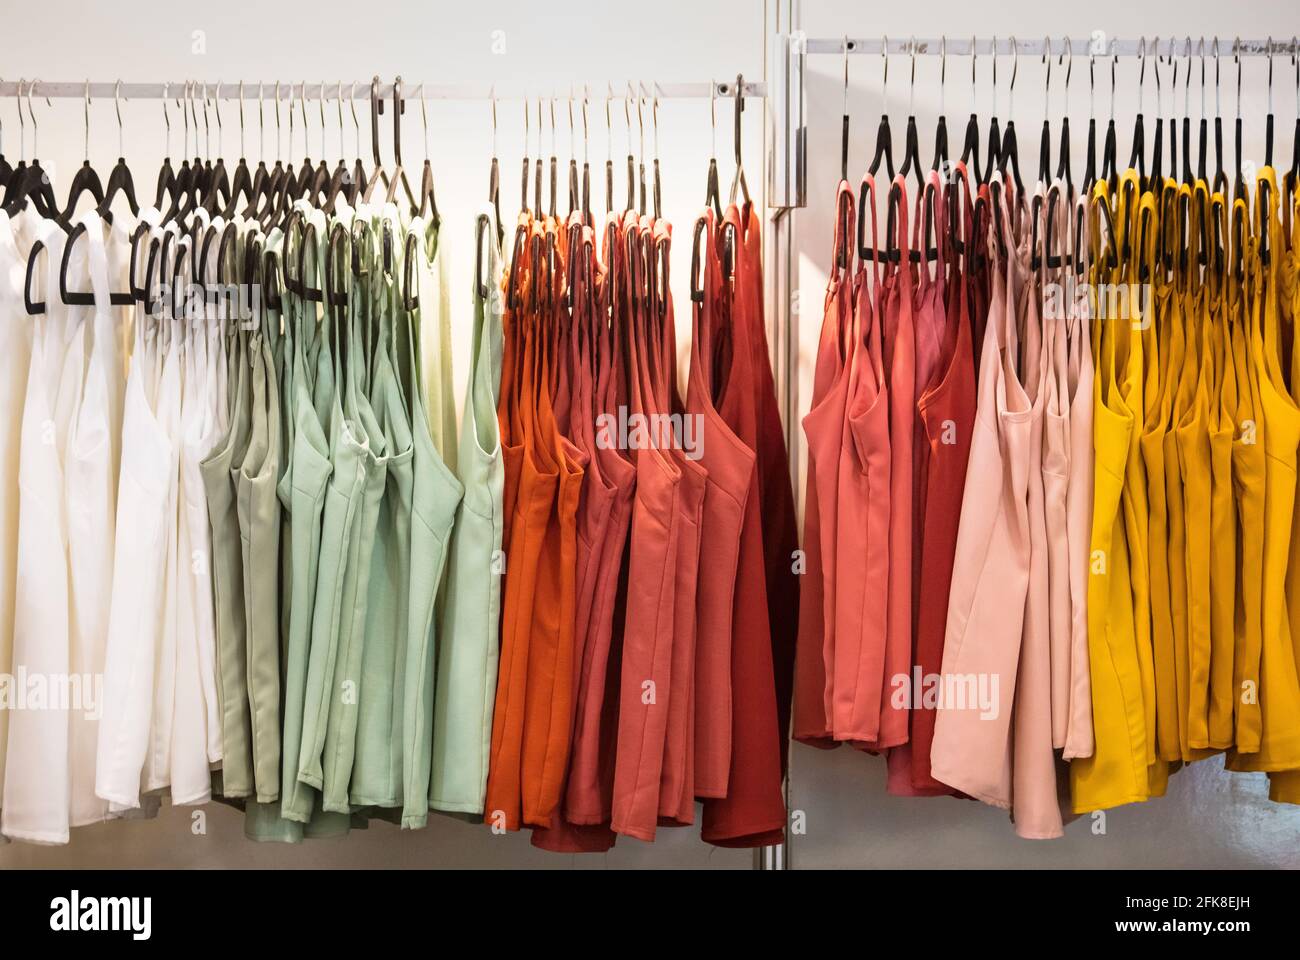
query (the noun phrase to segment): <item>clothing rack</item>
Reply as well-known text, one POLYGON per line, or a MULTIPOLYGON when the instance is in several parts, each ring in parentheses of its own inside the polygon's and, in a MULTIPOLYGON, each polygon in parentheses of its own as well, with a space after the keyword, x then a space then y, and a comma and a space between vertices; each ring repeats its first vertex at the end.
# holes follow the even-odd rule
MULTIPOLYGON (((1232 62, 1232 57, 1289 57, 1300 54, 1295 37, 1259 39, 1169 36, 1123 39, 1098 31, 1087 37, 988 37, 809 37, 801 30, 802 0, 777 0, 767 8, 765 28, 768 39, 766 116, 767 204, 771 210, 766 269, 774 374, 781 403, 794 487, 798 489, 799 396, 798 369, 799 319, 797 277, 797 213, 806 203, 806 147, 805 73, 807 55, 941 56, 1021 56, 1040 58, 1046 55, 1123 58, 1168 56, 1172 39, 1173 56, 1232 62)), ((788 830, 785 843, 756 852, 755 867, 762 870, 788 869, 792 861, 788 830)))
MULTIPOLYGON (((179 98, 187 86, 218 100, 279 100, 369 100, 372 80, 351 82, 331 81, 312 82, 222 81, 205 84, 201 81, 151 82, 40 81, 0 81, 0 98, 15 97, 117 99, 127 100, 179 98)), ((598 86, 573 87, 567 96, 555 91, 548 95, 529 90, 469 84, 402 82, 403 99, 449 100, 578 99, 584 95, 593 101, 621 99, 630 89, 635 95, 665 99, 701 99, 735 96, 735 82, 730 80, 693 82, 661 83, 650 81, 629 81, 621 86, 610 84, 603 93, 598 86)), ((741 92, 745 98, 763 98, 766 93, 766 83, 745 81, 741 92)), ((375 92, 380 99, 391 99, 394 94, 394 83, 379 83, 375 92)))
MULTIPOLYGON (((1104 56, 1155 56, 1173 39, 1175 55, 1183 56, 1187 37, 1172 35, 1133 39, 1116 39, 1099 31, 1092 36, 1079 38, 1053 37, 1020 40, 1012 36, 1001 38, 852 38, 803 38, 804 53, 817 55, 846 53, 854 54, 943 55, 964 56, 985 54, 1041 56, 1047 53, 1104 56)), ((1218 56, 1222 58, 1236 54, 1247 56, 1291 55, 1297 49, 1293 37, 1285 41, 1197 36, 1191 40, 1194 55, 1200 57, 1200 44, 1204 40, 1206 57, 1212 56, 1212 43, 1218 41, 1218 56)))

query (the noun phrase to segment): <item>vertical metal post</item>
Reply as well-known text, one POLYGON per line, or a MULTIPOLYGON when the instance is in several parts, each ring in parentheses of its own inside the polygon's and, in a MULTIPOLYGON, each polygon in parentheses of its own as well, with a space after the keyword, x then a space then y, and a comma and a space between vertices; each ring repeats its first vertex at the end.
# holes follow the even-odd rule
MULTIPOLYGON (((765 113, 766 203, 771 212, 765 243, 768 340, 790 462, 791 482, 797 492, 799 475, 798 418, 798 327, 796 279, 797 259, 795 245, 796 209, 806 204, 806 127, 804 111, 805 38, 801 31, 801 0, 769 0, 765 5, 765 69, 767 94, 765 113)), ((788 818, 783 843, 756 849, 754 867, 760 870, 784 870, 792 867, 788 818)), ((791 773, 788 767, 783 791, 789 809, 791 773)))

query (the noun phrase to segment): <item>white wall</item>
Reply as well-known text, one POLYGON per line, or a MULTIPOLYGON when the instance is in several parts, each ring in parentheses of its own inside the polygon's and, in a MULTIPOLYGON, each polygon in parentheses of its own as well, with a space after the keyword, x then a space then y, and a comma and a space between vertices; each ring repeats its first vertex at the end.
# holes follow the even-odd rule
MULTIPOLYGON (((794 866, 1232 867, 1253 865, 1300 866, 1300 810, 1269 803, 1264 775, 1224 775, 1220 759, 1202 762, 1172 777, 1168 797, 1109 812, 1104 836, 1092 836, 1088 818, 1067 827, 1065 839, 1047 842, 1017 840, 1004 813, 976 803, 942 799, 900 799, 885 795, 883 761, 845 748, 829 753, 798 745, 792 747, 792 808, 806 814, 808 835, 796 838, 791 855, 794 866)), ((1090 36, 1095 29, 1124 40, 1160 35, 1163 53, 1173 30, 1181 37, 1220 34, 1226 170, 1233 170, 1232 121, 1235 115, 1236 70, 1230 54, 1232 37, 1286 41, 1300 31, 1300 10, 1293 0, 1254 0, 1229 6, 1204 0, 1134 3, 1103 0, 1071 5, 1010 0, 994 5, 935 0, 920 5, 811 0, 803 5, 803 28, 809 37, 961 38, 1090 36)), ((826 54, 808 59, 808 207, 798 213, 800 315, 800 410, 807 410, 833 230, 833 202, 839 171, 844 58, 826 54)), ((883 103, 891 115, 896 165, 901 162, 908 107, 910 63, 908 57, 891 57, 887 99, 882 97, 880 56, 850 56, 851 180, 854 184, 871 159, 883 103)), ((1014 108, 1023 178, 1037 176, 1039 136, 1044 115, 1044 68, 1038 58, 1020 57, 1014 108)), ((1262 166, 1267 60, 1243 57, 1244 154, 1262 166)), ((917 57, 915 105, 922 161, 929 166, 940 101, 938 57, 917 57)), ((1295 114, 1295 72, 1288 56, 1274 63, 1275 163, 1290 165, 1295 114)), ((947 57, 946 109, 950 149, 959 155, 972 100, 969 57, 947 57)), ((1069 101, 1075 181, 1082 175, 1089 106, 1087 52, 1075 51, 1069 101)), ((1119 161, 1126 163, 1137 105, 1138 60, 1129 57, 1119 62, 1115 103, 1119 161)), ((978 71, 983 158, 990 100, 991 64, 981 55, 978 71)), ((1110 71, 1099 60, 1096 68, 1099 139, 1109 116, 1110 71)), ((1003 55, 998 62, 998 117, 1006 126, 1012 59, 1003 55)), ((1064 69, 1052 65, 1053 164, 1063 100, 1064 69)), ((1153 60, 1147 59, 1146 134, 1150 151, 1155 105, 1153 60)), ((1192 97, 1193 151, 1199 103, 1199 60, 1192 97)), ((1213 60, 1209 61, 1208 116, 1214 116, 1213 60)), ((1171 71, 1161 69, 1168 117, 1171 71)), ((1186 70, 1179 61, 1179 90, 1186 70)))

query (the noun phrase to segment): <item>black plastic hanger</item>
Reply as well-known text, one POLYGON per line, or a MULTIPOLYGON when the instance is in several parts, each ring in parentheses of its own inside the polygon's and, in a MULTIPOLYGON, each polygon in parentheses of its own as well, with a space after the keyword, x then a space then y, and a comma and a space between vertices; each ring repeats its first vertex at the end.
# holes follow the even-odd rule
POLYGON ((914 98, 916 55, 914 36, 909 43, 909 50, 911 62, 910 73, 908 120, 905 135, 905 149, 903 162, 899 174, 905 177, 910 173, 914 175, 920 192, 926 188, 922 165, 919 154, 918 134, 914 112, 914 98))
POLYGON ((387 172, 383 166, 380 154, 379 118, 384 108, 383 101, 379 94, 379 76, 372 76, 370 95, 370 108, 372 153, 375 166, 374 175, 363 195, 364 202, 370 203, 374 192, 382 184, 386 190, 389 181, 387 172))
POLYGON ((1298 180, 1300 180, 1300 43, 1294 35, 1291 41, 1291 57, 1296 76, 1296 88, 1297 116, 1293 139, 1293 159, 1291 167, 1285 177, 1288 193, 1288 208, 1291 202, 1289 198, 1294 191, 1298 180))
MULTIPOLYGON (((591 184, 589 154, 589 89, 585 84, 582 102, 583 135, 584 139, 581 196, 581 207, 583 214, 583 222, 590 227, 595 225, 591 207, 591 184)), ((494 210, 496 211, 498 244, 502 243, 504 239, 502 226, 500 221, 499 204, 494 193, 493 198, 494 210)), ((656 116, 656 158, 655 163, 656 185, 656 196, 658 196, 658 177, 659 171, 657 151, 657 95, 655 100, 656 116)), ((494 132, 495 130, 495 103, 494 105, 494 132)))
MULTIPOLYGON (((524 146, 521 171, 521 205, 520 214, 526 214, 529 210, 529 177, 531 166, 529 151, 530 117, 527 97, 524 97, 523 110, 525 125, 524 146)), ((609 193, 612 189, 612 160, 608 163, 607 176, 607 202, 613 203, 609 193)), ((608 99, 607 101, 607 121, 608 119, 608 99)))
MULTIPOLYGON (((558 172, 558 160, 556 146, 555 97, 550 97, 549 102, 550 130, 551 134, 551 151, 549 161, 549 184, 550 188, 548 214, 553 221, 557 216, 558 172)), ((644 202, 640 212, 644 213, 644 202)), ((632 87, 629 82, 629 92, 632 87)))
POLYGON ((170 206, 163 215, 162 224, 180 220, 197 205, 203 177, 202 159, 198 157, 198 138, 197 119, 193 105, 194 83, 186 80, 183 89, 182 109, 184 124, 181 170, 177 174, 170 206), (189 142, 189 130, 193 118, 195 131, 195 156, 192 164, 188 156, 189 142))
POLYGON ((946 36, 941 36, 940 45, 941 74, 940 85, 940 106, 934 139, 934 152, 930 170, 940 172, 942 178, 948 175, 949 154, 948 137, 945 112, 946 60, 946 36))
MULTIPOLYGON (((345 197, 351 178, 345 155, 342 102, 342 82, 338 81, 336 92, 339 128, 339 160, 330 176, 321 208, 328 214, 333 214, 339 197, 345 197)), ((324 147, 321 154, 323 161, 324 147)), ((324 96, 322 91, 322 103, 324 96)))
POLYGON ((89 81, 86 81, 83 105, 84 112, 85 150, 83 164, 74 177, 70 186, 67 202, 61 213, 61 219, 65 222, 70 223, 82 196, 88 193, 93 197, 97 205, 104 202, 104 190, 100 177, 91 164, 89 158, 89 124, 90 104, 89 81))
MULTIPOLYGON (((33 159, 24 166, 21 161, 6 192, 4 210, 13 216, 30 200, 35 210, 44 217, 59 222, 65 231, 70 229, 66 222, 61 219, 60 212, 53 190, 51 179, 38 160, 38 127, 31 102, 32 93, 39 80, 33 79, 28 87, 26 97, 29 117, 33 127, 33 159)), ((46 98, 47 107, 51 102, 46 98)), ((19 104, 21 110, 21 96, 19 104)))
POLYGON ((737 74, 734 95, 734 156, 736 168, 729 193, 730 203, 734 205, 737 201, 737 189, 741 190, 746 210, 752 203, 744 171, 742 156, 742 117, 745 104, 744 99, 744 84, 743 75, 737 74))
POLYGON ((1153 67, 1156 89, 1155 127, 1153 139, 1151 173, 1148 182, 1152 189, 1159 191, 1163 180, 1163 134, 1164 122, 1160 65, 1163 61, 1159 52, 1158 37, 1153 42, 1153 67))
POLYGON ((842 123, 841 130, 841 181, 848 181, 848 163, 850 136, 849 92, 849 55, 855 44, 845 36, 843 42, 843 74, 844 78, 842 123))
POLYGON ((568 190, 569 216, 581 209, 581 192, 576 155, 575 134, 573 116, 573 96, 571 88, 567 104, 569 128, 570 156, 568 168, 568 190))
POLYGON ((1234 186, 1234 197, 1248 198, 1243 171, 1243 128, 1240 105, 1242 67, 1240 53, 1240 37, 1234 38, 1233 54, 1237 70, 1236 110, 1234 124, 1235 171, 1234 186))
POLYGON ((298 169, 295 187, 295 199, 303 199, 312 200, 314 196, 313 191, 318 179, 316 166, 310 158, 310 134, 305 97, 306 81, 299 86, 299 104, 303 122, 304 158, 298 169))
POLYGON ((500 185, 499 164, 497 156, 497 114, 495 93, 494 88, 490 96, 491 102, 492 124, 492 152, 489 181, 489 195, 488 200, 493 206, 495 218, 495 230, 498 247, 504 242, 504 229, 500 209, 500 185))
POLYGON ((259 81, 258 92, 259 132, 259 157, 258 166, 253 178, 252 199, 240 214, 246 219, 260 219, 260 215, 270 203, 272 196, 278 188, 283 171, 280 161, 280 126, 278 81, 276 87, 276 157, 273 169, 266 165, 265 136, 264 99, 263 84, 259 81))
MULTIPOLYGON (((1200 60, 1201 83, 1200 90, 1200 112, 1198 142, 1198 154, 1197 179, 1208 181, 1207 168, 1207 140, 1208 122, 1205 105, 1206 68, 1205 61, 1205 40, 1202 36, 1198 42, 1198 56, 1200 60)), ((1200 255, 1204 258, 1205 252, 1203 247, 1200 255)))
POLYGON ((1213 182, 1212 193, 1227 193, 1228 185, 1227 177, 1224 168, 1224 159, 1223 132, 1221 112, 1221 100, 1219 40, 1215 37, 1212 43, 1212 50, 1215 61, 1215 107, 1214 130, 1215 158, 1216 166, 1213 182))
MULTIPOLYGON (((716 156, 716 95, 718 85, 711 81, 710 100, 711 130, 711 151, 709 160, 706 184, 706 206, 712 205, 715 213, 716 221, 720 225, 723 218, 723 214, 720 202, 720 190, 719 177, 716 156)), ((607 181, 607 189, 612 187, 612 163, 608 166, 607 181)), ((607 104, 607 120, 608 118, 608 102, 607 104)))
POLYGON ((965 133, 961 157, 961 163, 973 174, 977 183, 984 182, 979 166, 980 133, 977 113, 975 109, 975 100, 977 89, 976 65, 977 55, 975 38, 972 36, 970 49, 971 55, 972 103, 972 111, 969 117, 965 133))
POLYGON ((1013 57, 1013 71, 1009 87, 1009 117, 1003 137, 999 167, 1000 172, 1004 174, 1009 163, 1018 194, 1023 194, 1024 188, 1018 162, 1018 147, 1013 116, 1014 112, 1014 87, 1018 72, 1018 49, 1015 37, 1010 38, 1013 57))
POLYGON ((874 156, 868 170, 875 177, 883 158, 891 183, 895 174, 895 170, 892 157, 892 135, 890 127, 888 108, 888 40, 885 36, 882 40, 883 71, 882 88, 882 98, 884 106, 877 134, 874 156))
POLYGON ((1140 186, 1146 184, 1145 152, 1144 113, 1146 50, 1146 37, 1139 38, 1138 54, 1140 61, 1140 69, 1138 91, 1138 110, 1136 114, 1132 139, 1132 148, 1128 168, 1138 170, 1140 186))
POLYGON ((1045 36, 1042 60, 1045 70, 1044 117, 1040 139, 1038 180, 1042 183, 1050 183, 1051 175, 1051 160, 1050 153, 1051 147, 1050 120, 1048 114, 1050 110, 1051 44, 1051 36, 1045 36))
POLYGON ((228 220, 235 214, 238 201, 241 197, 250 200, 254 197, 252 175, 246 159, 245 144, 244 89, 244 81, 240 80, 238 90, 240 133, 240 157, 230 184, 230 197, 221 214, 224 220, 228 220))
POLYGON ((1093 186, 1097 180, 1096 153, 1095 85, 1095 55, 1090 50, 1089 57, 1089 98, 1090 112, 1086 148, 1086 160, 1083 181, 1085 194, 1090 195, 1093 186))
POLYGON ((992 77, 992 108, 987 140, 987 151, 981 183, 991 182, 994 172, 1001 169, 1001 154, 1003 138, 997 114, 997 40, 994 36, 991 41, 992 77))
POLYGON ((1110 114, 1103 146, 1102 167, 1098 179, 1106 179, 1109 184, 1112 198, 1114 196, 1118 182, 1116 130, 1114 116, 1115 88, 1115 78, 1118 55, 1114 52, 1115 42, 1111 40, 1111 89, 1110 114))
MULTIPOLYGON (((638 82, 636 96, 638 127, 637 208, 639 216, 646 216, 648 208, 648 194, 646 176, 644 123, 643 113, 644 99, 644 87, 638 82)), ((552 114, 552 128, 554 131, 554 118, 552 114)))
POLYGON ((1066 75, 1064 89, 1065 108, 1062 115, 1059 142, 1059 157, 1056 177, 1064 180, 1069 188, 1068 194, 1073 195, 1073 183, 1071 165, 1071 140, 1069 124, 1069 91, 1072 74, 1073 55, 1071 39, 1067 36, 1064 41, 1065 49, 1058 57, 1058 67, 1064 62, 1066 67, 1066 75))
POLYGON ((425 156, 423 163, 421 184, 419 194, 418 215, 433 225, 436 230, 441 224, 441 218, 438 211, 434 189, 433 176, 428 146, 427 110, 423 83, 419 91, 424 136, 425 156))
POLYGON ((103 200, 98 207, 98 214, 108 222, 112 222, 112 202, 119 193, 124 196, 133 217, 139 215, 139 204, 136 198, 132 174, 123 157, 123 129, 120 108, 120 94, 121 80, 115 85, 115 107, 119 130, 119 156, 116 164, 110 173, 103 200))
MULTIPOLYGON (((170 98, 169 84, 164 84, 162 103, 165 127, 165 154, 156 181, 155 194, 153 207, 161 213, 164 209, 164 198, 173 198, 178 191, 178 175, 172 166, 170 158, 171 146, 170 139, 171 133, 170 118, 166 104, 170 98)), ((181 105, 178 99, 177 106, 181 105)), ((181 156, 184 157, 184 149, 181 156)))
MULTIPOLYGON (((232 202, 231 180, 223 160, 224 147, 223 126, 220 111, 220 101, 221 85, 219 80, 216 85, 216 93, 212 99, 218 130, 218 143, 217 158, 212 167, 203 207, 211 218, 232 202)), ((204 95, 205 125, 208 100, 205 84, 204 95)))

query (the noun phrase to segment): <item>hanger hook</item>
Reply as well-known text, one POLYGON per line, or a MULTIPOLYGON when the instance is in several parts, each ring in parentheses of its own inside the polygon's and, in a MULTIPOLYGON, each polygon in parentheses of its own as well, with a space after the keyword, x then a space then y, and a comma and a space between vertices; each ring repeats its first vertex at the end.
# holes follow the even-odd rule
POLYGON ((1242 66, 1240 54, 1240 36, 1234 37, 1233 52, 1234 59, 1237 69, 1236 108, 1236 116, 1240 118, 1241 85, 1242 75, 1242 66))
POLYGON ((744 95, 743 90, 744 86, 743 75, 737 74, 734 95, 735 100, 734 111, 735 120, 734 131, 734 145, 735 161, 737 168, 737 175, 739 178, 742 165, 741 135, 742 131, 742 116, 744 108, 744 95))
POLYGON ((1214 36, 1212 46, 1212 52, 1215 63, 1215 112, 1216 120, 1220 115, 1221 110, 1220 99, 1221 90, 1220 79, 1220 53, 1219 38, 1214 36))
POLYGON ((882 98, 885 104, 885 112, 887 112, 888 102, 887 94, 888 86, 888 79, 889 59, 888 50, 889 42, 887 36, 882 35, 883 78, 882 79, 882 98))
POLYGON ((211 156, 210 141, 210 135, 209 110, 210 98, 208 92, 208 85, 206 81, 202 83, 202 89, 201 93, 203 109, 204 129, 205 140, 204 145, 205 160, 209 160, 211 156))
POLYGON ((422 82, 419 86, 419 96, 421 107, 425 153, 425 160, 429 161, 429 148, 426 101, 425 90, 425 84, 422 82))
MULTIPOLYGON (((31 99, 32 93, 36 84, 40 82, 38 78, 34 78, 31 85, 28 90, 28 104, 29 116, 33 125, 33 144, 34 148, 33 157, 36 157, 37 134, 38 132, 36 118, 32 110, 31 99)), ((48 96, 44 98, 48 108, 53 106, 48 96)))
POLYGON ((1268 73, 1267 102, 1268 113, 1272 115, 1273 109, 1273 74, 1274 46, 1272 37, 1270 34, 1267 39, 1268 73))
POLYGON ((913 35, 909 40, 910 66, 909 95, 909 116, 914 115, 914 101, 915 81, 916 59, 916 40, 913 35))
POLYGON ((124 157, 123 140, 123 123, 121 113, 121 105, 122 101, 121 92, 122 82, 119 78, 115 83, 114 93, 115 109, 119 130, 119 157, 124 157))
MULTIPOLYGON (((39 78, 33 78, 27 90, 27 103, 29 118, 31 120, 33 128, 33 157, 34 161, 39 155, 38 141, 39 129, 32 105, 32 97, 34 89, 39 81, 39 78)), ((46 98, 47 106, 50 103, 48 97, 46 98)))
MULTIPOLYGON (((659 86, 657 81, 651 81, 652 106, 653 142, 654 158, 657 162, 659 157, 658 121, 659 98, 659 86)), ((584 107, 584 139, 585 137, 585 105, 584 107)))
POLYGON ((244 92, 245 82, 241 79, 238 84, 239 117, 240 129, 240 153, 242 159, 245 155, 245 123, 244 100, 244 92))
POLYGON ((573 111, 574 99, 573 87, 571 83, 567 103, 568 122, 570 138, 570 159, 573 160, 576 155, 576 142, 574 118, 573 111))
POLYGON ((1010 81, 1008 95, 1008 124, 1012 123, 1014 114, 1014 88, 1018 73, 1018 44, 1015 36, 1013 34, 1009 39, 1013 60, 1013 69, 1010 81))
POLYGON ((1042 63, 1046 66, 1045 79, 1045 110, 1050 110, 1050 87, 1052 51, 1052 42, 1050 36, 1044 36, 1044 52, 1042 56, 1042 63))
POLYGON ((497 151, 497 130, 498 126, 497 109, 497 100, 495 92, 495 83, 490 87, 490 104, 492 124, 492 153, 495 158, 497 151))
POLYGON ((336 90, 336 103, 338 115, 339 137, 339 148, 340 164, 342 164, 346 150, 344 140, 345 135, 344 128, 342 83, 341 79, 337 81, 336 90))
POLYGON ((1058 68, 1064 61, 1066 69, 1066 74, 1063 95, 1064 112, 1068 115, 1069 103, 1069 92, 1072 76, 1073 56, 1071 39, 1067 35, 1063 39, 1064 48, 1057 58, 1058 68))
POLYGON ((992 85, 991 89, 992 109, 992 113, 995 117, 997 110, 997 38, 996 35, 991 38, 990 47, 992 70, 992 85))
MULTIPOLYGON (((170 84, 165 81, 163 85, 162 110, 164 115, 165 129, 165 156, 170 156, 170 140, 171 130, 170 119, 167 107, 167 102, 169 98, 169 92, 170 84)), ((19 110, 19 117, 21 122, 21 110, 19 110)))
POLYGON ((1117 43, 1112 39, 1110 43, 1111 61, 1111 87, 1110 110, 1110 118, 1113 122, 1114 116, 1116 78, 1116 70, 1118 58, 1117 43))
POLYGON ((1206 80, 1206 64, 1205 60, 1206 52, 1205 38, 1202 35, 1199 39, 1197 47, 1200 64, 1200 116, 1203 120, 1206 115, 1205 102, 1206 80))
POLYGON ((970 45, 971 57, 972 100, 972 106, 974 106, 974 102, 977 91, 977 72, 976 68, 977 62, 977 50, 975 37, 972 36, 970 45))
POLYGON ((849 58, 850 42, 846 33, 843 38, 843 78, 844 82, 843 87, 843 111, 844 115, 848 115, 849 92, 849 58))
POLYGON ((88 164, 89 144, 89 134, 90 104, 91 100, 90 93, 90 81, 87 79, 84 86, 84 119, 85 141, 85 160, 88 164))
POLYGON ((1159 38, 1158 36, 1153 39, 1152 45, 1155 52, 1155 57, 1153 61, 1153 70, 1157 92, 1156 112, 1158 116, 1162 109, 1162 84, 1160 72, 1160 64, 1162 61, 1162 57, 1159 52, 1159 38))
POLYGON ((218 130, 218 158, 223 152, 223 140, 222 136, 223 132, 222 121, 220 112, 221 84, 218 79, 215 86, 215 92, 212 99, 218 130))
POLYGON ((632 157, 632 144, 630 118, 630 103, 632 87, 630 81, 628 81, 623 99, 624 103, 625 123, 627 138, 628 155, 632 157))
POLYGON ((1296 76, 1296 91, 1297 115, 1300 116, 1300 41, 1294 34, 1291 41, 1291 57, 1296 76))
POLYGON ((644 161, 644 135, 643 114, 644 90, 639 80, 637 86, 637 95, 636 99, 637 103, 638 130, 639 140, 639 158, 643 165, 644 161))
MULTIPOLYGON (((590 93, 589 84, 584 84, 584 90, 581 107, 583 127, 584 149, 583 157, 585 166, 589 164, 589 103, 590 93)), ((656 139, 657 137, 657 125, 656 127, 656 139)))
POLYGON ((326 126, 327 124, 325 110, 326 101, 327 97, 326 92, 326 82, 322 79, 319 83, 319 110, 321 129, 320 133, 321 139, 321 145, 320 158, 323 163, 327 153, 326 144, 326 126))
MULTIPOLYGON (((711 79, 710 84, 710 111, 711 133, 711 146, 710 159, 716 158, 716 102, 717 84, 715 80, 711 79)), ((608 122, 608 100, 607 102, 607 124, 608 122)))
POLYGON ((306 83, 304 80, 299 86, 299 105, 301 112, 303 124, 304 146, 304 154, 308 156, 310 151, 309 142, 309 126, 305 100, 305 95, 306 83))
MULTIPOLYGON (((605 100, 605 107, 607 138, 607 163, 612 162, 612 127, 611 104, 613 95, 612 90, 612 82, 607 82, 607 94, 605 100)), ((711 80, 710 93, 710 103, 712 107, 715 92, 714 85, 711 80)))

